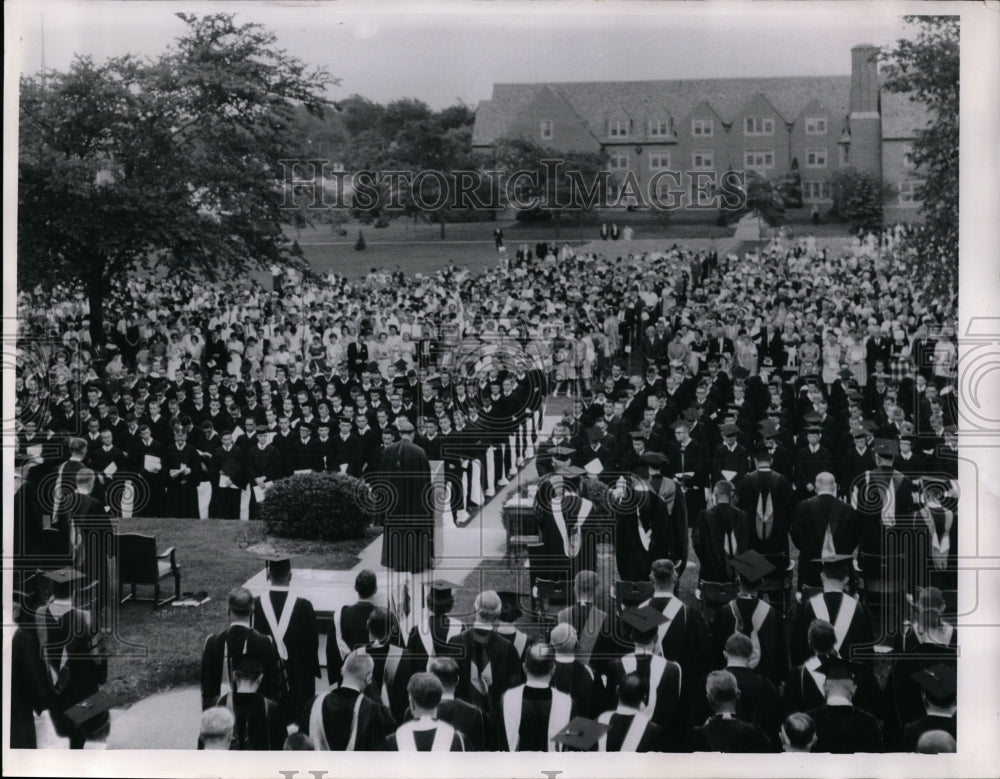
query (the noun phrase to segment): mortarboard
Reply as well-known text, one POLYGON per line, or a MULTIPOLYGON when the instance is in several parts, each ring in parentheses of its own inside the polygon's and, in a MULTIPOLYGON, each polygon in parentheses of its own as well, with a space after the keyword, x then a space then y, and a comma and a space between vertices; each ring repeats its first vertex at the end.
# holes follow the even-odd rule
POLYGON ((555 446, 548 450, 551 455, 560 459, 564 459, 569 457, 575 453, 575 449, 564 446, 555 446))
POLYGON ((898 449, 898 445, 896 441, 891 439, 876 439, 872 447, 874 454, 884 457, 889 458, 895 457, 899 453, 898 449))
POLYGON ((622 612, 621 619, 630 629, 633 641, 642 641, 654 635, 659 625, 668 621, 661 611, 651 606, 645 606, 628 608, 622 612))
POLYGON ((749 586, 755 586, 776 569, 765 557, 755 550, 751 549, 733 558, 731 562, 734 569, 745 584, 749 586))
POLYGON ((690 407, 684 410, 682 417, 689 422, 693 422, 699 419, 701 415, 701 413, 698 409, 693 407, 690 407))
POLYGON ((501 602, 501 621, 510 623, 515 621, 523 615, 523 611, 520 606, 521 594, 513 591, 498 591, 497 593, 501 602))
POLYGON ((276 556, 266 559, 266 568, 270 576, 283 576, 288 575, 291 571, 291 562, 290 558, 281 556, 276 556))
POLYGON ((591 443, 595 443, 601 441, 603 435, 601 431, 596 427, 591 427, 586 430, 586 434, 588 439, 591 443))
POLYGON ((557 468, 555 472, 560 475, 569 478, 574 478, 582 475, 587 472, 582 468, 572 465, 569 465, 557 468))
POLYGON ((629 434, 632 439, 636 440, 640 439, 644 440, 648 438, 648 433, 643 430, 632 430, 629 434))
POLYGON ((567 602, 569 590, 567 582, 538 578, 535 583, 538 593, 540 599, 552 602, 567 602))
POLYGON ((53 584, 59 586, 66 586, 70 585, 74 582, 84 578, 84 574, 72 567, 64 568, 46 572, 42 575, 53 584))
POLYGON ((661 452, 646 452, 641 455, 642 462, 649 465, 660 466, 669 462, 667 457, 665 457, 661 452))
POLYGON ((931 701, 940 705, 947 705, 954 700, 957 689, 957 678, 955 670, 947 665, 940 663, 913 674, 911 678, 924 690, 927 696, 931 701))
POLYGON ((406 370, 407 364, 405 361, 400 359, 393 363, 394 367, 399 371, 403 371, 406 370))
POLYGON ((372 373, 377 373, 379 370, 378 364, 375 362, 370 362, 365 365, 365 371, 372 373))
POLYGON ((452 594, 452 590, 456 588, 456 585, 446 580, 440 579, 435 579, 428 586, 429 593, 433 595, 436 598, 442 599, 450 597, 452 594))
POLYGON ((857 424, 858 425, 852 424, 850 430, 852 438, 867 438, 867 431, 863 425, 857 424))
POLYGON ((610 729, 610 725, 581 717, 574 717, 569 723, 552 738, 553 742, 578 751, 590 751, 610 729))
POLYGON ((819 668, 819 671, 825 675, 826 679, 830 681, 847 680, 856 681, 857 676, 862 672, 863 667, 856 663, 836 656, 828 658, 819 668))
POLYGON ((617 601, 627 607, 635 607, 639 604, 652 597, 654 590, 652 582, 645 580, 643 581, 617 581, 615 584, 615 592, 617 601))
POLYGON ((76 727, 81 728, 91 720, 109 711, 112 706, 111 697, 103 691, 99 691, 67 709, 64 713, 76 727))
POLYGON ((811 561, 815 563, 821 563, 825 574, 838 578, 842 578, 848 575, 850 571, 850 567, 853 556, 849 554, 833 554, 820 558, 816 558, 811 561))
POLYGON ((720 426, 720 432, 723 437, 734 437, 738 435, 739 429, 737 425, 729 423, 720 426))

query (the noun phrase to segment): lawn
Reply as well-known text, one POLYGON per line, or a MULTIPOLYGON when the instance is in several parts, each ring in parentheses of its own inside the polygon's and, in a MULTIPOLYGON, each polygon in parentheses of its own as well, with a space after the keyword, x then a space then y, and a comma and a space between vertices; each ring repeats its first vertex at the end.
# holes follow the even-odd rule
POLYGON ((108 638, 108 648, 115 656, 110 659, 108 682, 105 689, 112 697, 115 706, 126 706, 150 695, 176 686, 198 684, 201 650, 207 636, 227 626, 226 601, 229 590, 249 579, 263 567, 263 557, 278 551, 294 556, 294 564, 300 567, 348 570, 357 563, 358 555, 379 531, 371 529, 365 538, 335 543, 268 538, 261 522, 166 519, 126 519, 119 522, 120 532, 140 532, 156 535, 159 552, 174 545, 178 563, 181 567, 183 591, 207 591, 212 599, 200 607, 163 607, 154 611, 150 603, 127 602, 120 607, 117 634, 108 638))

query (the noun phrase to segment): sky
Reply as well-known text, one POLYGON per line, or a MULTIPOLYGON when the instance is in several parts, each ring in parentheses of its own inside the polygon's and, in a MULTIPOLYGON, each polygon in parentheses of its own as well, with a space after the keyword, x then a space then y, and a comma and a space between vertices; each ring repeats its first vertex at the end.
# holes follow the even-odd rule
POLYGON ((334 100, 358 93, 380 103, 407 96, 421 99, 436 110, 460 101, 473 106, 490 96, 493 82, 567 81, 849 74, 851 46, 860 43, 888 44, 910 32, 893 3, 836 4, 754 3, 752 9, 727 3, 535 2, 445 3, 345 2, 123 2, 43 0, 5 2, 8 55, 16 58, 23 72, 37 72, 43 59, 48 68, 66 69, 77 53, 99 60, 124 53, 157 56, 185 29, 175 12, 235 12, 238 20, 259 22, 276 33, 279 45, 308 63, 326 67, 341 83, 329 93, 334 100))

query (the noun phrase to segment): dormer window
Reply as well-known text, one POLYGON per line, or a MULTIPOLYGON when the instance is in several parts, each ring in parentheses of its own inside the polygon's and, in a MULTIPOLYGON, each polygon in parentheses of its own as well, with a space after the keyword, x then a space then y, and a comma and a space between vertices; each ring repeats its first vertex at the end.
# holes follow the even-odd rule
POLYGON ((669 121, 665 119, 659 120, 650 120, 648 124, 648 137, 666 137, 670 135, 669 121))
POLYGON ((745 117, 744 130, 744 134, 749 136, 770 135, 774 134, 774 122, 773 118, 765 117, 749 117, 745 117))
POLYGON ((625 138, 629 136, 629 121, 621 119, 609 120, 608 131, 609 137, 616 138, 625 138))
POLYGON ((691 120, 691 135, 695 137, 712 137, 714 133, 714 123, 712 118, 698 118, 691 120))

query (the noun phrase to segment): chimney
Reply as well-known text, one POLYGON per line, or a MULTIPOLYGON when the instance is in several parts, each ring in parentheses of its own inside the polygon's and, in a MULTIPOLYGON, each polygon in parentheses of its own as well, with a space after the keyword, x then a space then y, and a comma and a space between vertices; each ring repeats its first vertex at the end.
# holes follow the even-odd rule
POLYGON ((852 70, 850 100, 850 111, 851 115, 873 116, 879 113, 879 90, 877 57, 879 48, 871 44, 860 44, 852 48, 852 70))

